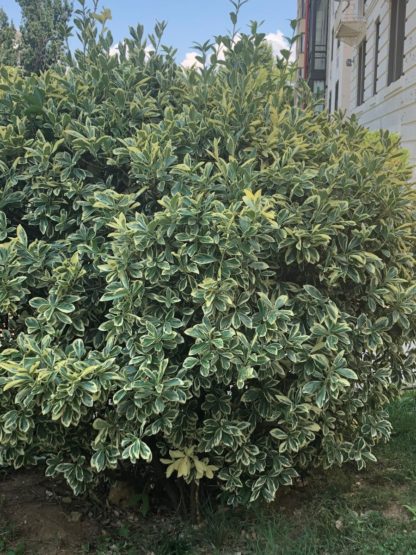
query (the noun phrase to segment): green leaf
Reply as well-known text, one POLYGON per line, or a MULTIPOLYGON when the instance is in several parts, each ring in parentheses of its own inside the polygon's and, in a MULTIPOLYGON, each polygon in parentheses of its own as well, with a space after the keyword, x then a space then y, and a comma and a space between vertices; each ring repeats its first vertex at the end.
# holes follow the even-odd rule
POLYGON ((318 407, 323 407, 324 404, 327 398, 327 390, 325 386, 322 386, 318 393, 317 392, 316 401, 318 407))
POLYGON ((28 243, 28 240, 27 235, 23 227, 19 224, 17 227, 16 234, 17 232, 17 238, 20 244, 21 244, 25 247, 27 247, 28 243))
POLYGON ((337 373, 338 374, 348 379, 357 380, 358 378, 357 374, 352 370, 348 368, 342 367, 337 367, 335 370, 337 373))
POLYGON ((106 466, 106 459, 105 452, 102 450, 98 450, 100 451, 95 452, 91 459, 91 466, 98 472, 100 472, 104 470, 106 466))
POLYGON ((71 303, 59 303, 56 308, 61 312, 66 313, 70 313, 74 311, 75 310, 75 306, 71 303))
POLYGON ((72 347, 74 351, 74 352, 78 359, 82 359, 85 355, 86 354, 86 350, 83 342, 82 339, 77 339, 73 342, 72 347))
POLYGON ((308 294, 310 296, 316 300, 320 302, 324 302, 325 300, 324 296, 321 293, 317 288, 311 285, 304 285, 303 287, 308 294))
POLYGON ((195 256, 192 260, 198 264, 203 264, 201 265, 207 264, 211 264, 217 261, 216 257, 210 255, 204 254, 200 254, 195 256))
POLYGON ((303 386, 302 391, 306 394, 312 394, 317 392, 322 386, 322 381, 312 380, 303 386))
POLYGON ((276 439, 281 440, 286 440, 288 436, 287 437, 287 433, 282 430, 278 428, 275 428, 270 431, 270 435, 276 439))
POLYGON ((275 308, 278 309, 282 307, 287 304, 288 300, 288 295, 282 295, 280 296, 279 296, 275 303, 275 308))

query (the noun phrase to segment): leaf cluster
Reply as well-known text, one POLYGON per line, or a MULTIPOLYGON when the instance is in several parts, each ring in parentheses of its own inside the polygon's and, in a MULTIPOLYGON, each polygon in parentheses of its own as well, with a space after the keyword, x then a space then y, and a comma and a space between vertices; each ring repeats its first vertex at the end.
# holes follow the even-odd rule
POLYGON ((192 480, 214 479, 230 503, 249 503, 260 497, 271 502, 280 486, 291 484, 303 469, 355 461, 361 468, 373 455, 374 444, 389 437, 391 427, 385 406, 412 377, 416 322, 415 249, 415 192, 409 183, 410 171, 397 138, 385 132, 373 134, 354 120, 318 111, 305 85, 293 83, 294 69, 286 59, 273 60, 255 23, 238 41, 223 36, 201 46, 202 68, 185 70, 175 63, 175 50, 162 44, 163 23, 158 24, 148 43, 141 26, 134 27, 115 55, 109 51, 113 40, 104 25, 110 14, 81 11, 75 21, 83 45, 66 68, 50 69, 39 75, 23 76, 0 71, 0 309, 3 316, 0 357, 0 465, 17 467, 46 462, 48 476, 63 475, 77 494, 95 481, 101 472, 126 464, 154 465, 163 458, 171 473, 192 480), (220 46, 225 59, 216 56, 220 46))

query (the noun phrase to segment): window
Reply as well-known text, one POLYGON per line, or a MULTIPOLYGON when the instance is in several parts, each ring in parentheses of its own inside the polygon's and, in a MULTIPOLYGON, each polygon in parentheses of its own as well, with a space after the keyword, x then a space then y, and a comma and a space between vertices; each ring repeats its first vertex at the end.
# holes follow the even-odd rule
POLYGON ((314 82, 326 82, 327 55, 329 59, 329 45, 330 35, 328 31, 328 16, 329 4, 328 0, 313 0, 313 2, 307 4, 307 11, 310 7, 308 24, 309 34, 309 38, 305 44, 305 50, 308 54, 307 65, 308 70, 306 77, 311 88, 313 89, 314 82))
POLYGON ((390 29, 389 55, 388 74, 388 85, 397 80, 402 76, 403 72, 404 45, 405 39, 406 2, 406 0, 391 0, 390 29))
POLYGON ((338 79, 335 85, 335 92, 334 109, 335 111, 338 110, 339 96, 339 81, 338 79))
POLYGON ((373 95, 377 94, 378 69, 379 63, 379 57, 380 35, 380 18, 377 18, 375 25, 375 42, 374 63, 373 86, 373 95))
POLYGON ((322 97, 324 96, 325 86, 325 82, 321 80, 315 80, 313 83, 312 89, 314 94, 318 97, 322 97))
POLYGON ((304 52, 304 35, 303 32, 300 36, 299 41, 299 52, 302 53, 304 52))
POLYGON ((357 107, 364 103, 365 81, 365 74, 366 42, 365 38, 360 44, 358 48, 358 64, 357 87, 357 107))
POLYGON ((332 105, 332 90, 329 94, 328 108, 328 112, 331 113, 332 105))
POLYGON ((328 24, 327 3, 323 0, 317 0, 315 7, 315 24, 313 29, 315 42, 313 68, 315 70, 325 71, 326 67, 327 44, 328 24))
POLYGON ((331 47, 331 61, 333 60, 334 48, 334 29, 332 30, 331 47))
POLYGON ((300 13, 301 18, 304 18, 305 16, 305 0, 302 0, 301 3, 301 15, 300 13))
POLYGON ((315 109, 318 113, 319 112, 323 111, 325 107, 325 81, 321 80, 314 80, 312 84, 312 90, 316 99, 321 101, 320 102, 315 104, 315 109))

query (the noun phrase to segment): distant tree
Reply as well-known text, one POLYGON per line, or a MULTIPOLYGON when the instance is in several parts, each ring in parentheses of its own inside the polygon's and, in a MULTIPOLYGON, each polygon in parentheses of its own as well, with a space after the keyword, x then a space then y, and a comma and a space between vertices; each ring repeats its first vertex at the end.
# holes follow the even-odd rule
POLYGON ((7 15, 4 10, 0 7, 0 64, 15 66, 18 62, 18 52, 16 46, 16 29, 11 21, 10 23, 7 15))
POLYGON ((22 68, 32 72, 39 72, 62 59, 67 50, 67 39, 70 33, 69 21, 72 13, 72 4, 67 0, 17 0, 22 10, 20 57, 22 68))

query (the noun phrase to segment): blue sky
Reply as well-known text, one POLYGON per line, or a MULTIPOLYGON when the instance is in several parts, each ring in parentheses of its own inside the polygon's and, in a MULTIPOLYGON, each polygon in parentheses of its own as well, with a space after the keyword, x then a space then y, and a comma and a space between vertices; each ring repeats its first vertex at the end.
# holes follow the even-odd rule
MULTIPOLYGON (((111 8, 113 18, 109 25, 116 43, 128 34, 128 26, 140 23, 144 25, 147 32, 151 31, 156 20, 167 20, 168 25, 165 35, 165 43, 173 46, 178 49, 178 61, 182 61, 188 52, 192 52, 192 42, 202 42, 214 35, 225 33, 230 26, 228 15, 231 5, 227 0, 101 0, 100 6, 111 8)), ((251 0, 242 8, 239 27, 244 31, 250 20, 265 21, 261 29, 270 36, 270 40, 275 43, 276 48, 280 45, 281 39, 277 33, 290 34, 289 20, 296 17, 296 0, 251 0)), ((20 19, 20 8, 14 0, 0 0, 0 5, 17 25, 20 19)))

